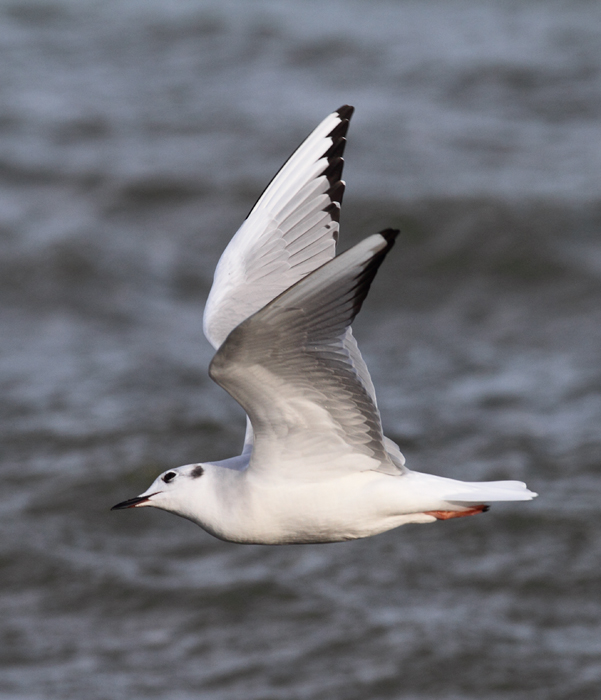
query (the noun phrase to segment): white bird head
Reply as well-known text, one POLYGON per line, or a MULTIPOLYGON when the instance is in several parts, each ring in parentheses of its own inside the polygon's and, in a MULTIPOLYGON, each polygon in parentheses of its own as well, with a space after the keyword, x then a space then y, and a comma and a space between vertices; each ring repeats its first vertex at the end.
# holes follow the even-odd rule
POLYGON ((201 481, 206 469, 206 465, 198 463, 183 466, 168 470, 161 474, 143 494, 119 503, 110 509, 114 510, 150 506, 181 514, 186 502, 198 493, 201 481))

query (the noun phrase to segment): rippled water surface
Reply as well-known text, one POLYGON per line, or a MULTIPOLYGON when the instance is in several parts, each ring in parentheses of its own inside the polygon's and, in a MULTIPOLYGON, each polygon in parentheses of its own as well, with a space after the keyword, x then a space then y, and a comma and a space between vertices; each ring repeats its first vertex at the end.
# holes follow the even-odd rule
POLYGON ((601 426, 601 8, 596 2, 459 2, 309 1, 1 0, 0 7, 0 442, 2 449, 0 648, 0 699, 339 700, 569 700, 598 698, 601 681, 601 533, 599 527, 601 426), (403 235, 381 270, 354 328, 375 382, 386 431, 399 442, 412 468, 465 479, 523 479, 541 495, 534 503, 497 505, 482 517, 402 528, 365 541, 333 545, 286 547, 238 546, 217 541, 189 522, 158 511, 109 513, 110 505, 141 492, 166 467, 232 455, 240 449, 244 426, 241 411, 206 375, 212 351, 201 332, 202 310, 217 258, 263 187, 295 146, 325 115, 345 102, 357 106, 349 136, 341 242, 343 248, 383 226, 401 226, 403 235))

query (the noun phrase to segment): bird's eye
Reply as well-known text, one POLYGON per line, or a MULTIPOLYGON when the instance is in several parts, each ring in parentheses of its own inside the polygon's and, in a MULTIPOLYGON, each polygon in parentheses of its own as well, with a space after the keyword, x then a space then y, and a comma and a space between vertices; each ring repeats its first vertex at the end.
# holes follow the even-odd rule
POLYGON ((168 483, 172 481, 177 475, 175 472, 171 471, 165 474, 162 478, 162 480, 166 483, 168 483))

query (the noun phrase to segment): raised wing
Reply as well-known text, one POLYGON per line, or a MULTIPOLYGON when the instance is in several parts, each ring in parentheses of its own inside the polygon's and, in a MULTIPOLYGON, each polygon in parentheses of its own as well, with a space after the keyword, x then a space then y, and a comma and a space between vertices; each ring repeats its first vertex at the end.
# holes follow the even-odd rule
POLYGON ((392 246, 398 231, 387 230, 368 238, 307 276, 243 322, 231 332, 214 357, 210 367, 210 376, 235 398, 246 411, 255 431, 255 442, 250 464, 252 471, 269 471, 272 475, 291 466, 301 479, 327 478, 333 472, 375 469, 395 474, 403 471, 402 463, 391 457, 383 436, 380 417, 375 401, 357 372, 345 341, 347 330, 360 309, 379 266, 392 246))
POLYGON ((217 349, 232 330, 243 321, 296 282, 334 257, 339 225, 339 212, 345 185, 341 178, 344 161, 342 156, 346 142, 345 136, 354 107, 343 106, 320 123, 282 167, 263 193, 225 250, 217 266, 204 314, 204 334, 217 349))

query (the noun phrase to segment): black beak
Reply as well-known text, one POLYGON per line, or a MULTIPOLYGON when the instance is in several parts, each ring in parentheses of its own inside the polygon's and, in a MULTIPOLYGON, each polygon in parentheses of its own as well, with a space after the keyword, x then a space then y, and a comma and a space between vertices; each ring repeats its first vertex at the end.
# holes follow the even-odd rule
POLYGON ((125 501, 119 503, 112 507, 110 511, 115 510, 131 508, 135 507, 149 500, 151 496, 156 494, 151 494, 148 496, 141 496, 129 499, 125 501))

